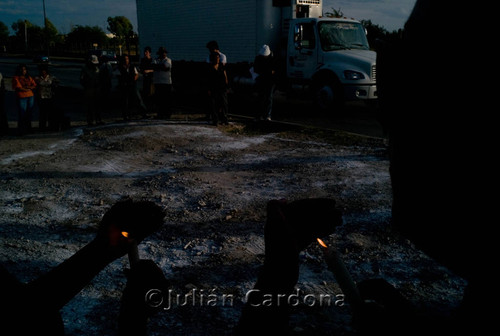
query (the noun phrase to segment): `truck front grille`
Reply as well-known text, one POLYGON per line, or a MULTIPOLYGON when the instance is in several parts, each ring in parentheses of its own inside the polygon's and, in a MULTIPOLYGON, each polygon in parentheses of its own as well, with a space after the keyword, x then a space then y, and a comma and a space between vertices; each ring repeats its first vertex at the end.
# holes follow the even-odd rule
POLYGON ((376 65, 372 65, 371 70, 371 79, 375 81, 376 79, 376 65))
POLYGON ((317 5, 321 4, 321 0, 297 0, 297 4, 300 5, 308 5, 310 4, 317 5))

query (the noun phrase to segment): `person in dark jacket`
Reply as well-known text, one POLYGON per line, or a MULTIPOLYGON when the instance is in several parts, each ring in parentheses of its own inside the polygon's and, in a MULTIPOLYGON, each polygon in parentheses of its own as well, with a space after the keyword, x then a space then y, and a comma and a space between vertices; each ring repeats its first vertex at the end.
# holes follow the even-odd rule
POLYGON ((7 135, 9 126, 7 117, 5 109, 5 84, 2 73, 0 73, 0 136, 5 135, 7 135))
POLYGON ((273 98, 276 85, 275 80, 275 62, 273 54, 268 45, 263 45, 254 61, 254 66, 253 66, 255 74, 257 74, 255 86, 259 99, 259 103, 256 115, 256 120, 266 120, 270 121, 272 116, 272 112, 273 98))
POLYGON ((128 120, 132 117, 131 112, 132 108, 136 107, 141 110, 143 116, 145 116, 147 109, 143 102, 137 87, 137 82, 139 75, 137 68, 131 63, 128 55, 123 55, 120 62, 119 69, 120 74, 119 83, 119 88, 122 107, 123 119, 128 120))
POLYGON ((227 74, 220 61, 220 57, 219 53, 213 52, 210 56, 210 65, 208 71, 208 94, 210 101, 212 123, 216 125, 220 122, 224 124, 228 124, 228 119, 227 115, 228 111, 228 92, 229 86, 227 74))
POLYGON ((95 121, 98 125, 102 123, 101 116, 101 109, 99 105, 99 101, 100 91, 102 87, 99 65, 99 61, 97 55, 91 55, 82 69, 80 75, 80 82, 84 90, 84 102, 86 106, 86 117, 88 126, 93 126, 95 121))
POLYGON ((153 76, 154 70, 152 54, 151 47, 147 46, 144 50, 144 57, 140 60, 139 70, 143 77, 142 98, 148 110, 151 111, 153 106, 153 99, 154 91, 153 76))

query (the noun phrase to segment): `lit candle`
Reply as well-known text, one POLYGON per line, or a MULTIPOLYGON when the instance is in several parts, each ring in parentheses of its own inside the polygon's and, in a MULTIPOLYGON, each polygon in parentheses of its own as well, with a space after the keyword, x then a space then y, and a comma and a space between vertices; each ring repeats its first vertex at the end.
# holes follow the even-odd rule
POLYGON ((327 248, 329 247, 319 238, 317 238, 318 243, 319 243, 322 247, 327 248))
POLYGON ((333 274, 337 281, 341 289, 347 300, 351 305, 354 311, 357 311, 361 306, 362 300, 356 285, 352 279, 350 274, 336 249, 329 247, 321 239, 317 238, 318 243, 323 247, 323 251, 325 259, 329 269, 333 274))
MULTIPOLYGON (((140 260, 138 250, 137 244, 134 240, 130 242, 130 246, 128 254, 129 262, 131 267, 137 262, 140 260)), ((124 231, 121 232, 121 233, 123 237, 128 238, 130 238, 130 234, 128 232, 124 231)))

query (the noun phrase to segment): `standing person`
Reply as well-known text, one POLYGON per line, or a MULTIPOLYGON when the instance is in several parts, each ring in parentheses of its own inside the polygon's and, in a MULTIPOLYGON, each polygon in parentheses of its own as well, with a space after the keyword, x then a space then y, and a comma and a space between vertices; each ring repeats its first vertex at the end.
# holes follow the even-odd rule
POLYGON ((139 76, 139 73, 137 69, 134 65, 130 63, 130 57, 127 55, 122 55, 119 66, 120 77, 119 80, 119 89, 121 97, 122 103, 122 111, 124 120, 129 120, 131 117, 131 108, 137 106, 142 112, 143 117, 146 113, 146 108, 138 91, 137 86, 137 80, 139 76))
POLYGON ((8 121, 5 108, 5 84, 2 73, 0 73, 0 136, 7 135, 9 126, 8 125, 8 121))
POLYGON ((47 123, 50 130, 57 130, 62 120, 62 116, 59 115, 55 107, 54 102, 55 90, 58 84, 58 79, 50 74, 47 66, 41 66, 39 69, 40 74, 34 79, 37 84, 37 104, 39 108, 39 129, 44 132, 47 128, 47 123))
POLYGON ((84 90, 84 99, 86 107, 86 112, 87 126, 93 126, 95 121, 98 124, 102 124, 100 107, 99 104, 99 97, 101 86, 101 79, 99 65, 99 61, 96 55, 91 55, 82 69, 80 75, 80 82, 84 90))
MULTIPOLYGON (((227 63, 227 58, 225 54, 220 51, 219 46, 217 41, 213 40, 209 41, 206 45, 207 50, 208 48, 209 54, 207 55, 206 62, 210 68, 212 63, 210 58, 213 53, 215 53, 219 54, 220 65, 221 67, 225 67, 227 63)), ((210 122, 212 115, 212 99, 209 95, 207 98, 207 114, 206 119, 210 122)))
POLYGON ((13 89, 16 93, 16 97, 17 99, 19 116, 18 121, 18 130, 20 135, 24 134, 31 131, 32 114, 34 106, 34 90, 36 87, 36 82, 29 74, 25 64, 18 64, 15 75, 12 80, 12 85, 13 89))
POLYGON ((217 125, 219 121, 224 124, 228 124, 227 114, 228 108, 228 103, 227 92, 229 87, 228 82, 227 74, 224 68, 220 62, 220 55, 214 51, 210 56, 211 63, 208 72, 208 95, 210 99, 211 106, 211 112, 212 124, 217 125))
POLYGON ((153 81, 155 90, 155 100, 158 110, 157 117, 161 118, 162 117, 170 118, 171 114, 172 84, 172 79, 171 75, 172 63, 171 59, 167 57, 167 51, 164 47, 160 47, 157 53, 158 57, 154 63, 153 81))
POLYGON ((152 108, 153 103, 152 99, 154 94, 153 75, 154 71, 153 64, 153 59, 151 53, 151 47, 147 46, 144 50, 144 56, 141 60, 139 68, 143 78, 142 98, 144 103, 149 112, 152 108))
POLYGON ((224 67, 225 67, 227 63, 227 59, 226 55, 221 52, 218 45, 217 41, 213 40, 211 41, 209 41, 206 46, 209 51, 209 55, 207 57, 206 61, 207 63, 211 63, 210 59, 210 55, 213 53, 218 53, 220 57, 220 64, 224 67))
POLYGON ((273 97, 276 85, 275 82, 275 63, 273 54, 268 45, 263 45, 254 61, 254 71, 257 75, 255 86, 259 97, 259 103, 256 118, 256 120, 271 120, 272 112, 273 97))
POLYGON ((101 88, 99 94, 99 99, 100 101, 99 106, 108 111, 111 107, 111 94, 113 74, 113 67, 104 55, 100 57, 99 75, 100 73, 101 88))

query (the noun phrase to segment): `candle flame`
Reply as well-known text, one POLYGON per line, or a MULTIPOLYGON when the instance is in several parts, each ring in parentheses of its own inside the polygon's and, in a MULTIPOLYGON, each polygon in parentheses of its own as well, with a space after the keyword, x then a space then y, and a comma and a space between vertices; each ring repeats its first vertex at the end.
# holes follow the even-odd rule
POLYGON ((125 236, 123 237, 127 238, 129 237, 129 233, 124 231, 120 233, 123 235, 121 236, 125 236))
POLYGON ((318 243, 323 247, 325 248, 329 247, 319 238, 317 238, 318 243))

